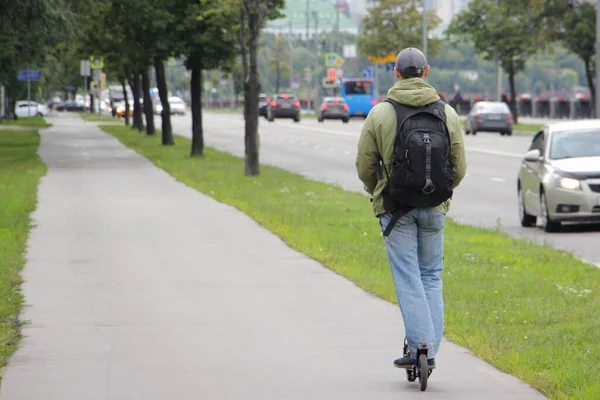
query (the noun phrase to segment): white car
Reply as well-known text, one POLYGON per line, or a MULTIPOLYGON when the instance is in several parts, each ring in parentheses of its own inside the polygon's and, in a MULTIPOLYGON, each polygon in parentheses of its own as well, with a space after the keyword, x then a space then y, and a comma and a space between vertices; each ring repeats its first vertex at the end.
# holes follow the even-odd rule
POLYGON ((17 101, 15 104, 15 114, 18 118, 39 117, 44 117, 48 116, 49 110, 47 106, 33 101, 17 101))
MULTIPOLYGON (((170 109, 171 114, 185 115, 186 107, 185 102, 179 97, 174 96, 168 98, 170 109)), ((161 104, 160 99, 155 100, 154 111, 155 114, 160 115, 163 109, 161 104)))
POLYGON ((171 114, 185 115, 185 104, 181 98, 174 96, 168 98, 171 114))

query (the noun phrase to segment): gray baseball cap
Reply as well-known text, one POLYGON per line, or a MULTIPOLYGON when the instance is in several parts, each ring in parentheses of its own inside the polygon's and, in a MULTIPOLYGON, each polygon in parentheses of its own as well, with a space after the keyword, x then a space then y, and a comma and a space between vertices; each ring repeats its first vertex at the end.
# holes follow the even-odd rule
POLYGON ((427 60, 424 54, 418 48, 406 48, 399 52, 396 61, 396 67, 402 76, 406 78, 417 77, 423 73, 427 64, 427 60))

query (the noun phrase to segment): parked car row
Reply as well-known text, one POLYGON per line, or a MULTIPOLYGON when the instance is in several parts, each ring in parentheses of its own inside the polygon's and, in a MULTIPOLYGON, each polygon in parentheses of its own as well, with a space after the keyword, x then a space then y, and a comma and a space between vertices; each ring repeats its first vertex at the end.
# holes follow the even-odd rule
MULTIPOLYGON (((292 119, 296 122, 300 122, 301 114, 301 105, 296 95, 285 93, 277 94, 271 98, 265 94, 261 94, 259 98, 258 115, 264 117, 270 122, 282 118, 292 119)), ((349 113, 349 108, 344 98, 340 97, 324 97, 317 113, 317 118, 320 123, 327 119, 340 120, 344 123, 348 123, 350 118, 349 113)))
MULTIPOLYGON (((168 98, 170 109, 170 115, 185 115, 186 111, 186 105, 184 101, 180 98, 176 96, 173 96, 168 98)), ((121 118, 125 116, 125 104, 124 100, 121 100, 113 102, 114 112, 114 116, 121 118)), ((163 109, 161 103, 156 100, 153 105, 153 111, 155 115, 160 115, 163 109)), ((129 113, 130 116, 133 116, 134 103, 133 99, 128 99, 129 113)), ((143 105, 143 99, 140 99, 140 104, 143 105)))

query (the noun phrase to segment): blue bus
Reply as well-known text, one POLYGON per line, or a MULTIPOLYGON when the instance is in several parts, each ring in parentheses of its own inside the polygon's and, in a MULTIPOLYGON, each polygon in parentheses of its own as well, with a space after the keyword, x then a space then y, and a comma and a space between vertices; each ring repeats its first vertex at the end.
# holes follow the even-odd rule
POLYGON ((360 116, 366 118, 373 106, 377 104, 375 89, 375 81, 371 78, 341 78, 340 93, 348 105, 350 114, 351 117, 360 116))

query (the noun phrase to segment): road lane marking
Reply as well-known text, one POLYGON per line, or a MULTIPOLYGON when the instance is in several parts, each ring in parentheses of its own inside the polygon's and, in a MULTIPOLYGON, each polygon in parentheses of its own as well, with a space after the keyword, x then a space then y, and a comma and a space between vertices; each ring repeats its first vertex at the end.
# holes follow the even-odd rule
POLYGON ((522 159, 523 155, 524 154, 508 152, 492 150, 477 148, 472 148, 466 147, 466 150, 469 151, 478 153, 494 155, 512 158, 522 159))
MULTIPOLYGON (((359 138, 360 134, 353 133, 342 131, 325 129, 321 128, 316 128, 308 126, 287 125, 286 127, 289 127, 294 129, 298 129, 324 133, 349 137, 355 138, 359 138)), ((478 153, 494 155, 513 158, 521 159, 523 156, 523 154, 503 151, 491 150, 480 148, 466 147, 466 150, 469 151, 478 153)))
POLYGON ((491 181, 496 182, 505 182, 506 180, 502 178, 496 177, 492 178, 491 177, 491 181))

